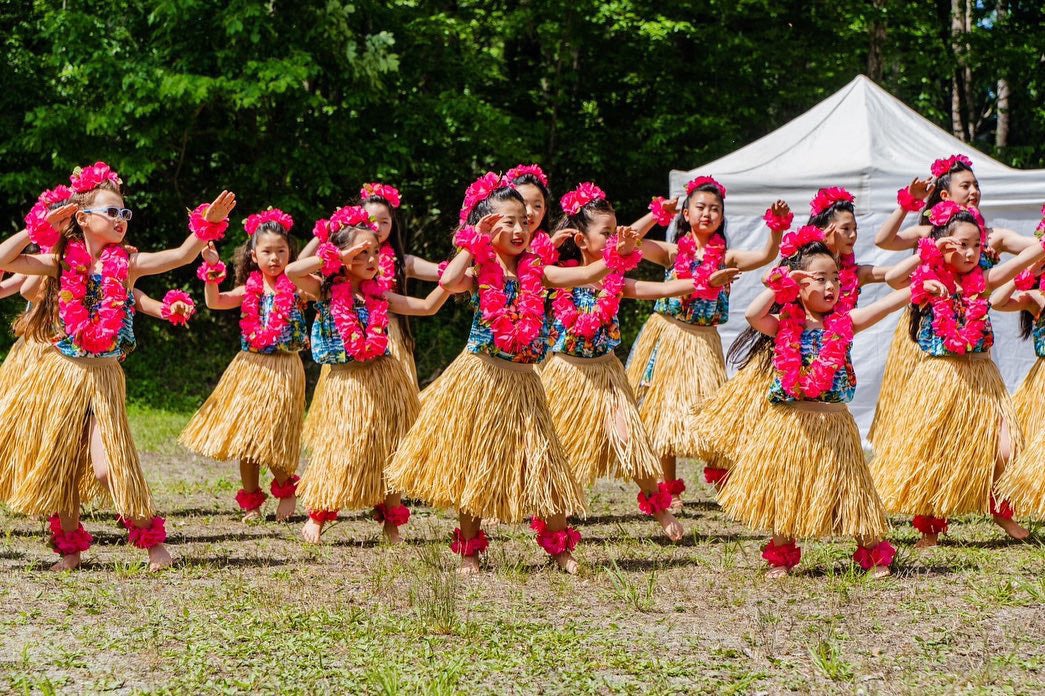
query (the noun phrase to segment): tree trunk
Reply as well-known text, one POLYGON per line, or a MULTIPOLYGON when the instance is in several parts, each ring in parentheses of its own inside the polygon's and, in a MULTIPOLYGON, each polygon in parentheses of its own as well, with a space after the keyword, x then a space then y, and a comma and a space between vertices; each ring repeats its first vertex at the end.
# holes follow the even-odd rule
MULTIPOLYGON (((1006 147, 1008 143, 1009 128, 1010 122, 1009 107, 1010 87, 1008 81, 1002 76, 997 82, 997 120, 995 138, 996 147, 1006 147)), ((997 7, 997 25, 1003 25, 1007 17, 1007 5, 1005 0, 998 0, 997 7)))
POLYGON ((969 54, 970 48, 967 37, 971 34, 973 13, 972 0, 966 0, 964 11, 964 28, 965 38, 960 56, 963 75, 963 94, 966 116, 966 133, 968 142, 974 141, 978 130, 978 124, 979 118, 976 101, 974 97, 973 78, 969 61, 969 54))
POLYGON ((867 75, 876 82, 881 82, 883 70, 883 52, 886 39, 886 24, 883 11, 887 0, 872 0, 872 4, 875 15, 870 28, 868 59, 867 66, 867 75))
POLYGON ((952 75, 951 108, 952 134, 956 137, 964 141, 966 140, 962 114, 961 83, 960 56, 962 48, 962 36, 965 24, 964 19, 964 5, 963 0, 951 0, 951 44, 955 59, 958 63, 952 75))

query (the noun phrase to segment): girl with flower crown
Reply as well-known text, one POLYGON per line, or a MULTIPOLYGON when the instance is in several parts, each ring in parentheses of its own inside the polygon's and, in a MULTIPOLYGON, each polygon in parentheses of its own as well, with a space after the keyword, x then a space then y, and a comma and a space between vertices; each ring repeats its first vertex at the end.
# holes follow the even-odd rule
POLYGON ((5 498, 12 509, 30 515, 51 515, 51 544, 61 558, 52 568, 60 570, 76 568, 93 540, 80 522, 81 503, 108 492, 134 546, 148 551, 150 570, 169 566, 164 519, 156 515, 126 418, 124 374, 118 363, 134 348, 132 316, 134 283, 142 276, 160 274, 186 264, 196 257, 207 241, 221 235, 236 198, 226 190, 213 203, 200 205, 190 217, 193 232, 179 248, 154 253, 128 252, 124 244, 132 212, 125 208, 118 174, 102 162, 73 172, 69 202, 44 217, 52 225, 35 225, 0 244, 0 269, 45 277, 39 302, 35 304, 25 324, 27 340, 49 343, 53 348, 42 353, 33 370, 25 373, 0 405, 0 463, 18 474, 5 498), (49 254, 21 254, 30 241, 51 250, 49 254))
POLYGON ((277 500, 276 521, 287 521, 295 511, 302 423, 305 409, 305 375, 299 352, 308 346, 308 331, 297 289, 284 272, 292 254, 290 234, 294 220, 281 210, 272 208, 245 218, 247 242, 236 251, 235 288, 223 292, 218 289, 227 271, 212 243, 203 251, 203 262, 196 273, 205 284, 206 306, 216 310, 240 309, 241 346, 212 393, 184 428, 179 438, 184 447, 200 455, 222 461, 238 460, 242 484, 235 498, 247 521, 260 519, 267 495, 260 489, 260 468, 268 468, 273 478, 268 490, 277 500))
MULTIPOLYGON (((741 369, 701 408, 692 414, 689 425, 698 433, 700 444, 699 457, 705 464, 705 480, 720 489, 727 479, 738 449, 752 425, 759 423, 770 402, 764 398, 775 376, 767 353, 750 354, 750 344, 758 339, 759 332, 751 327, 740 334, 729 350, 727 360, 741 369)), ((810 214, 807 224, 795 233, 785 236, 781 246, 782 255, 789 256, 801 245, 821 240, 839 261, 840 287, 839 306, 855 307, 862 287, 867 284, 883 282, 890 268, 857 263, 854 253, 858 230, 853 196, 844 187, 821 188, 810 202, 810 214)))
MULTIPOLYGON (((687 415, 701 406, 726 380, 724 358, 717 326, 727 321, 730 285, 740 272, 768 264, 777 254, 781 237, 792 217, 784 201, 777 201, 766 215, 772 221, 771 236, 762 250, 727 249, 724 212, 725 188, 711 177, 703 176, 690 180, 676 226, 681 235, 676 243, 642 240, 643 258, 666 268, 665 280, 694 279, 697 289, 689 295, 658 300, 651 315, 635 340, 627 366, 627 375, 638 399, 640 414, 661 462, 663 478, 673 497, 672 510, 681 510, 685 482, 676 475, 676 457, 695 457, 700 450, 699 440, 687 424, 687 415)), ((660 224, 671 223, 671 207, 656 198, 650 208, 660 224)))
POLYGON ((298 489, 309 516, 301 533, 308 542, 319 543, 325 524, 338 518, 338 510, 372 507, 389 543, 400 541, 398 527, 408 522, 410 511, 385 482, 384 468, 399 442, 413 423, 419 407, 416 385, 391 354, 389 311, 399 315, 433 315, 450 295, 438 287, 422 300, 396 293, 393 276, 381 272, 382 255, 377 225, 363 207, 347 206, 331 215, 329 241, 319 246, 316 255, 296 261, 287 268, 288 277, 307 295, 316 298, 316 319, 312 328, 312 348, 314 361, 329 368, 317 387, 304 428, 303 438, 310 460, 298 489))
POLYGON ((541 374, 552 419, 570 465, 581 484, 588 487, 601 477, 635 480, 640 489, 637 496, 640 509, 658 521, 671 541, 679 541, 685 532, 670 512, 671 494, 662 480, 659 462, 640 419, 632 388, 613 350, 621 341, 618 313, 621 297, 652 300, 694 292, 695 279, 678 279, 662 283, 630 280, 623 275, 640 262, 640 251, 623 258, 616 249, 620 239, 638 237, 631 228, 617 226, 616 212, 601 189, 588 182, 563 196, 561 203, 564 213, 555 232, 571 231, 559 250, 559 262, 587 266, 604 259, 612 271, 600 282, 568 289, 552 289, 549 340, 550 359, 545 362, 541 374))
MULTIPOLYGON (((505 174, 505 179, 511 183, 523 198, 526 206, 527 222, 530 234, 534 235, 539 232, 548 233, 547 220, 551 205, 551 196, 548 177, 538 164, 518 164, 505 174)), ((557 234, 552 234, 552 240, 556 241, 557 234)))
POLYGON ((757 354, 766 354, 772 365, 773 381, 767 391, 769 404, 756 428, 749 431, 737 454, 728 483, 718 496, 724 512, 752 527, 771 530, 773 536, 761 554, 769 564, 768 577, 786 576, 799 561, 802 553, 795 540, 802 537, 854 536, 858 544, 853 560, 876 576, 889 575, 895 549, 883 539, 889 527, 865 460, 856 423, 846 404, 854 395, 856 380, 850 355, 854 333, 867 329, 908 302, 910 290, 897 291, 865 308, 857 309, 843 288, 840 268, 834 254, 822 241, 809 241, 798 232, 786 240, 785 259, 766 277, 767 290, 755 298, 745 316, 761 338, 747 344, 749 362, 757 354))
MULTIPOLYGON (((936 204, 948 201, 977 210, 980 204, 981 192, 969 158, 960 153, 934 161, 931 166, 931 177, 913 180, 909 186, 897 191, 897 207, 876 234, 875 244, 886 250, 916 249, 919 241, 930 236, 933 227, 927 216, 936 204), (910 213, 918 213, 918 224, 901 230, 904 221, 910 213)), ((879 400, 868 437, 871 444, 877 444, 885 429, 894 426, 905 429, 904 419, 896 411, 898 399, 906 392, 910 375, 922 354, 908 337, 910 310, 905 310, 898 323, 889 348, 883 374, 879 400)), ((1034 244, 1034 240, 1008 228, 986 228, 986 240, 980 260, 981 267, 987 271, 998 262, 1001 253, 1018 254, 1034 244)))
POLYGON ((1023 444, 1023 434, 999 371, 990 356, 993 339, 987 295, 1045 256, 1045 245, 1037 244, 1009 260, 985 271, 980 262, 987 235, 977 211, 946 200, 929 211, 933 227, 930 237, 919 242, 919 254, 890 270, 889 279, 912 283, 909 335, 921 354, 895 407, 895 414, 909 423, 916 419, 920 427, 914 438, 909 428, 886 427, 879 432, 871 468, 886 509, 893 513, 914 515, 914 526, 922 535, 917 548, 937 545, 939 534, 947 530, 947 516, 987 512, 1012 538, 1023 539, 1029 534, 1013 520, 1009 502, 995 498, 995 485, 1009 460, 1018 456, 1023 444))
MULTIPOLYGON (((456 507, 460 523, 450 548, 461 556, 462 573, 479 572, 478 556, 489 544, 480 524, 484 518, 514 523, 533 515, 538 544, 567 572, 576 572, 577 565, 571 554, 581 535, 567 525, 567 515, 584 512, 584 495, 556 436, 543 387, 533 366, 544 356, 547 339, 544 318, 546 287, 566 288, 597 283, 611 271, 604 260, 579 268, 554 267, 555 251, 547 235, 530 236, 524 200, 508 181, 490 172, 469 186, 460 215, 462 225, 455 237, 455 244, 464 250, 446 268, 439 283, 449 292, 471 292, 476 311, 466 350, 423 392, 419 417, 394 456, 387 473, 390 488, 438 507, 456 507)), ((621 256, 629 256, 634 248, 626 239, 617 248, 621 256)))

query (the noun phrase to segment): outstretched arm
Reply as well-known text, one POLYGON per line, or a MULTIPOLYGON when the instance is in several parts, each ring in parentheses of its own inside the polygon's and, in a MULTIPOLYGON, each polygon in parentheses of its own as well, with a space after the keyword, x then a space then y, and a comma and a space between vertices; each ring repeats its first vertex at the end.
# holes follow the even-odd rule
MULTIPOLYGON (((739 249, 726 251, 726 265, 732 266, 744 271, 756 269, 769 264, 776 258, 785 229, 778 229, 770 228, 770 235, 762 249, 752 250, 745 250, 739 249)), ((784 200, 776 200, 769 210, 775 217, 782 218, 790 215, 790 208, 784 200)))
POLYGON ((19 293, 28 276, 21 274, 15 274, 0 280, 0 299, 9 297, 19 293))
POLYGON ((1034 244, 1026 248, 1016 256, 994 267, 987 272, 987 282, 989 288, 995 288, 1013 279, 1022 271, 1045 257, 1045 241, 1034 240, 1034 244))
POLYGON ((893 266, 886 272, 885 281, 891 287, 895 289, 900 289, 908 287, 911 283, 911 276, 921 263, 921 258, 917 253, 907 259, 893 266))
MULTIPOLYGON (((926 226, 914 226, 901 231, 901 227, 909 211, 899 204, 879 229, 875 237, 875 243, 879 248, 896 251, 914 248, 920 238, 926 237, 930 229, 926 226)), ((907 192, 914 200, 923 201, 931 194, 934 189, 933 178, 920 179, 915 178, 907 188, 907 192)))
MULTIPOLYGON (((144 253, 140 252, 132 255, 130 263, 131 285, 139 277, 160 274, 188 264, 199 254, 208 243, 193 233, 189 235, 179 247, 158 252, 144 253)), ((216 223, 226 219, 236 204, 235 194, 228 191, 223 191, 209 206, 203 217, 209 222, 216 223)))
POLYGON ((438 285, 425 298, 418 298, 389 292, 385 296, 389 303, 389 309, 393 312, 401 315, 424 316, 434 315, 452 294, 438 285))
POLYGON ((773 290, 767 288, 760 293, 748 307, 745 313, 745 317, 752 328, 768 336, 776 336, 779 325, 779 318, 769 313, 775 301, 775 294, 773 290))
POLYGON ((862 331, 877 323, 893 312, 909 304, 911 299, 911 291, 909 287, 901 290, 895 290, 888 295, 866 306, 852 310, 850 314, 853 321, 854 332, 862 331))
POLYGON ((414 255, 407 254, 404 258, 405 270, 405 275, 408 277, 430 282, 439 282, 438 264, 432 262, 414 255))

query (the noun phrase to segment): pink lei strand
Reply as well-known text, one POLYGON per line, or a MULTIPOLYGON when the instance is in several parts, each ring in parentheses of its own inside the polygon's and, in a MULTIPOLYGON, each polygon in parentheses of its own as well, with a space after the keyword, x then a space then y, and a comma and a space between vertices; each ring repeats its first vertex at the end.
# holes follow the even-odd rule
POLYGON ((679 279, 694 279, 695 291, 688 296, 689 301, 697 299, 712 300, 716 299, 723 288, 712 286, 710 282, 711 275, 718 270, 724 261, 726 254, 726 246, 725 239, 719 234, 714 235, 705 246, 703 257, 698 267, 694 270, 696 247, 696 241, 690 233, 676 241, 678 249, 674 264, 675 276, 679 279))
POLYGON ((932 239, 922 239, 919 243, 919 253, 922 263, 912 276, 912 303, 932 305, 933 313, 932 331, 943 339, 944 347, 947 351, 959 355, 972 351, 986 335, 989 301, 981 295, 986 292, 986 280, 982 270, 978 266, 968 273, 959 276, 945 263, 943 255, 932 239), (947 290, 948 296, 935 298, 925 291, 924 285, 927 280, 939 281, 947 290), (959 325, 959 313, 964 317, 964 325, 959 325))
POLYGON ((241 308, 240 330, 250 349, 258 351, 266 349, 276 345, 289 322, 290 316, 296 302, 296 290, 294 284, 282 273, 276 281, 276 290, 272 308, 264 325, 261 320, 261 300, 264 293, 265 285, 260 271, 254 271, 250 275, 245 286, 245 293, 241 308))
POLYGON ((364 305, 368 313, 368 323, 364 330, 355 307, 355 302, 352 284, 346 277, 335 281, 331 288, 330 312, 347 353, 355 361, 364 362, 384 355, 387 349, 388 301, 384 299, 380 283, 366 281, 361 284, 361 290, 364 297, 364 305))
POLYGON ((396 291, 396 260, 395 253, 391 245, 386 242, 380 248, 378 262, 378 271, 375 281, 382 283, 384 287, 383 292, 392 291, 396 291))
POLYGON ((211 204, 202 203, 189 213, 189 229, 200 241, 217 241, 223 238, 228 227, 228 219, 226 218, 218 222, 211 222, 206 219, 205 215, 211 204))
POLYGON ((189 294, 181 290, 171 289, 164 296, 162 300, 161 317, 169 322, 173 325, 180 325, 184 326, 188 324, 189 320, 195 313, 195 303, 189 294), (171 310, 172 305, 177 302, 181 302, 187 305, 188 309, 187 314, 174 314, 171 310))
POLYGON ((127 282, 129 269, 128 254, 121 245, 109 245, 104 248, 100 258, 102 266, 101 297, 92 316, 86 305, 87 289, 93 261, 84 243, 78 240, 71 240, 66 248, 63 263, 65 267, 60 278, 59 313, 65 332, 77 346, 88 353, 99 354, 111 351, 115 346, 127 312, 126 302, 128 295, 127 282))
POLYGON ((617 315, 625 283, 624 274, 635 268, 641 259, 641 253, 638 249, 625 256, 620 255, 617 249, 618 237, 614 236, 609 239, 604 251, 604 259, 612 271, 602 282, 602 286, 597 294, 594 306, 589 312, 576 307, 572 289, 557 290, 552 309, 557 319, 568 333, 587 340, 593 339, 600 328, 611 325, 617 315))
POLYGON ((781 308, 775 346, 773 363, 780 376, 780 383, 785 392, 796 400, 815 400, 831 388, 836 374, 845 364, 849 348, 853 338, 852 320, 847 309, 837 309, 824 319, 825 338, 817 355, 813 358, 808 366, 804 366, 801 350, 801 337, 805 324, 805 310, 797 303, 788 303, 781 308))

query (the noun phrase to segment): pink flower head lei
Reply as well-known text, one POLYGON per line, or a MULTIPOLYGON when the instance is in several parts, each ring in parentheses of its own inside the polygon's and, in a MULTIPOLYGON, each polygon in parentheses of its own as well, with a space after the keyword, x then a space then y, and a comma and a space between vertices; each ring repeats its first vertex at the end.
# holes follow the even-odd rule
POLYGON ((360 200, 365 203, 371 199, 378 198, 386 201, 391 208, 395 209, 399 208, 401 201, 400 192, 393 186, 377 182, 365 183, 360 190, 360 200))
POLYGON ((79 194, 88 192, 97 188, 105 181, 110 181, 118 188, 122 185, 122 181, 117 172, 110 168, 106 163, 100 161, 91 166, 76 169, 70 177, 70 182, 73 190, 79 194))
POLYGON ((529 175, 532 176, 546 188, 548 187, 549 181, 546 175, 538 164, 533 164, 529 165, 519 164, 508 171, 505 176, 508 181, 515 182, 518 178, 529 175))
POLYGON ((264 211, 250 215, 244 221, 244 227, 248 236, 253 237, 259 227, 263 224, 269 222, 273 222, 279 225, 288 233, 292 228, 294 224, 293 218, 288 214, 277 208, 270 208, 264 211))
POLYGON ((715 187, 718 191, 720 198, 724 201, 726 198, 726 188, 719 182, 711 176, 698 176, 691 180, 686 185, 686 192, 687 196, 691 196, 696 190, 703 186, 708 185, 715 187))
POLYGON ((47 219, 49 212, 57 206, 68 203, 74 195, 73 189, 60 185, 52 189, 46 190, 41 193, 36 202, 24 219, 26 227, 30 240, 39 247, 42 253, 47 253, 59 241, 60 231, 54 228, 47 219))
POLYGON ((811 214, 815 216, 821 214, 831 206, 837 202, 843 202, 854 203, 854 196, 843 187, 827 187, 821 188, 810 202, 811 214))
POLYGON ((585 182, 580 184, 573 190, 562 196, 560 200, 560 204, 566 214, 570 216, 577 216, 583 208, 590 203, 600 200, 606 200, 606 193, 599 187, 591 182, 585 182))
POLYGON ((933 177, 939 178, 945 175, 953 169, 957 164, 961 164, 972 170, 973 164, 971 159, 964 155, 960 154, 955 154, 947 158, 936 159, 929 168, 933 177))
POLYGON ((965 207, 951 200, 945 200, 938 203, 930 210, 928 216, 930 224, 936 227, 944 227, 949 224, 952 218, 959 213, 967 211, 975 220, 980 232, 981 244, 986 246, 987 236, 984 218, 977 208, 973 206, 965 207))
POLYGON ((339 249, 329 241, 330 235, 348 227, 363 227, 377 234, 378 227, 364 207, 356 205, 354 206, 344 206, 336 210, 328 220, 324 219, 317 221, 314 227, 313 232, 316 237, 322 240, 316 251, 316 255, 324 261, 321 271, 324 276, 336 275, 342 267, 339 249))
POLYGON ((466 190, 459 216, 460 224, 465 224, 470 214, 479 203, 485 200, 495 191, 501 188, 509 187, 514 188, 510 180, 494 172, 487 172, 472 183, 466 190))

